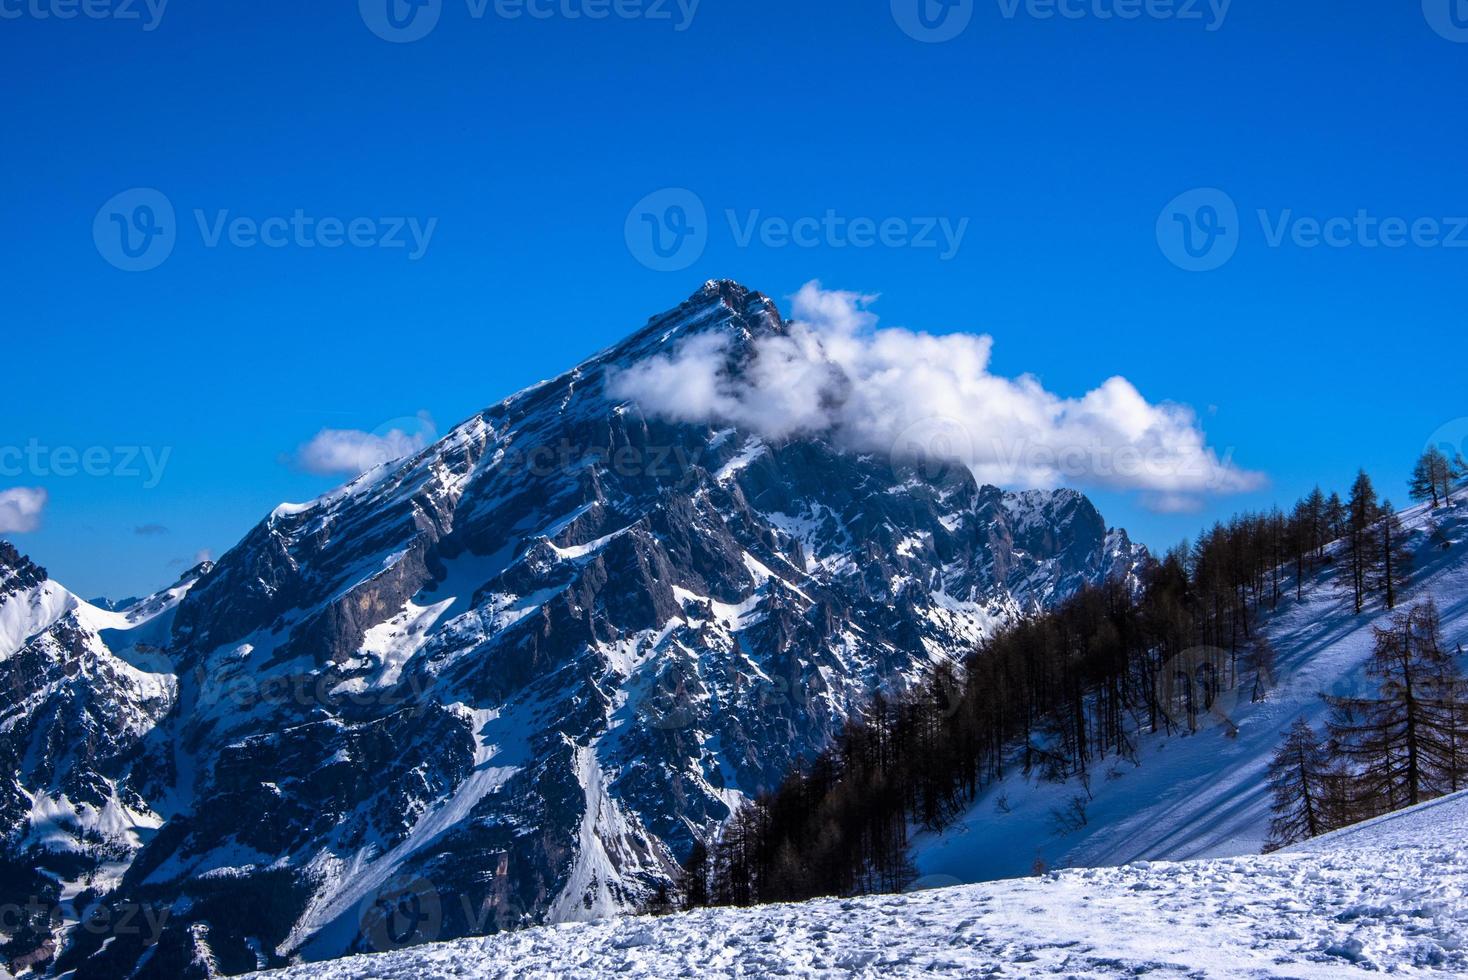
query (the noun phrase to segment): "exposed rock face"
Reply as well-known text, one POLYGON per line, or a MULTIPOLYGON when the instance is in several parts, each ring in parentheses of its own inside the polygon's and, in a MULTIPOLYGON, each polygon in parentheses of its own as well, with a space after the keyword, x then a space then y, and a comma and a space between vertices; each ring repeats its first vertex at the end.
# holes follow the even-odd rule
MULTIPOLYGON (((97 772, 163 824, 128 863, 111 901, 170 909, 161 937, 76 935, 59 960, 79 977, 205 975, 614 912, 647 897, 741 797, 772 785, 800 758, 812 756, 880 686, 901 686, 940 658, 961 656, 992 626, 1108 576, 1132 576, 1147 558, 1074 491, 1009 493, 977 485, 966 471, 926 473, 808 439, 770 445, 739 431, 661 422, 609 397, 606 374, 704 331, 724 334, 735 370, 761 335, 788 329, 769 299, 731 283, 716 281, 615 348, 483 412, 416 457, 381 467, 310 505, 279 507, 166 611, 168 669, 155 688, 125 691, 130 713, 97 726, 120 734, 97 772)), ((25 647, 64 675, 67 658, 104 655, 60 625, 25 647)), ((90 684, 122 692, 131 678, 104 676, 94 666, 90 684)))

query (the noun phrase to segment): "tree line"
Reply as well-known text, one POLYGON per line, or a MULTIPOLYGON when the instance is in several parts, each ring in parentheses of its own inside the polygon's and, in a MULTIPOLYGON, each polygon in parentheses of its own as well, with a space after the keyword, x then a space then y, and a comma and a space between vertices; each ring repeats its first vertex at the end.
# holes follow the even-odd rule
MULTIPOLYGON (((1328 565, 1338 568, 1338 581, 1359 613, 1373 597, 1394 608, 1411 572, 1411 553, 1400 520, 1361 472, 1345 498, 1316 489, 1289 510, 1242 514, 1165 553, 1135 582, 1111 581, 1084 590, 1052 610, 1027 615, 985 641, 960 661, 941 661, 925 680, 896 695, 878 694, 863 714, 847 723, 824 753, 794 769, 776 789, 742 805, 711 842, 696 845, 684 866, 677 899, 683 907, 751 904, 903 890, 916 878, 907 838, 912 829, 943 830, 984 790, 1014 770, 1056 781, 1074 779, 1080 791, 1051 816, 1057 834, 1085 826, 1092 778, 1135 756, 1141 734, 1194 732, 1210 724, 1232 725, 1225 710, 1230 697, 1263 698, 1273 681, 1274 652, 1260 628, 1262 617, 1328 565)), ((1441 725, 1422 727, 1420 698, 1442 699, 1446 661, 1428 658, 1435 613, 1416 609, 1404 615, 1412 630, 1394 642, 1411 652, 1414 738, 1430 733, 1403 775, 1400 713, 1365 699, 1341 699, 1333 752, 1292 732, 1279 760, 1271 772, 1280 799, 1289 801, 1278 828, 1287 837, 1301 824, 1316 833, 1396 800, 1416 799, 1462 777, 1451 760, 1468 757, 1468 743, 1455 728, 1444 749, 1441 725), (1436 686, 1423 687, 1416 663, 1426 656, 1438 672, 1436 686)), ((1462 459, 1441 462, 1429 452, 1414 470, 1412 494, 1441 506, 1451 503, 1452 484, 1468 473, 1462 459)))

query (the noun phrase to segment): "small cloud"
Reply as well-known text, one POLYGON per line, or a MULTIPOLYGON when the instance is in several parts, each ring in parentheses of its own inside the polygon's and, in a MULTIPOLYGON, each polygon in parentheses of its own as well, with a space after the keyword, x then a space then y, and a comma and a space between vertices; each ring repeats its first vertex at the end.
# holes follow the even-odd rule
POLYGON ((193 559, 193 564, 196 565, 204 562, 213 560, 212 549, 205 548, 197 551, 193 559))
POLYGON ((169 528, 160 524, 147 524, 134 527, 134 534, 140 536, 149 537, 166 535, 170 533, 169 528))
POLYGON ((42 512, 48 501, 48 492, 42 488, 25 488, 21 487, 0 491, 0 533, 25 533, 34 531, 39 527, 42 512))
POLYGON ((414 455, 428 446, 436 436, 434 424, 427 412, 420 412, 416 417, 393 420, 371 432, 345 429, 322 429, 308 442, 298 448, 291 460, 300 470, 319 475, 342 475, 353 477, 386 463, 414 455))

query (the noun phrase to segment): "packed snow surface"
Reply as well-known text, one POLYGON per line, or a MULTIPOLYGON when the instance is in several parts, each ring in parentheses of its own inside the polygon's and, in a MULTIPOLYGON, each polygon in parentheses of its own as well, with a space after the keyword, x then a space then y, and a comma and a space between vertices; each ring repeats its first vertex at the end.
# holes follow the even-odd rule
POLYGON ((701 977, 978 977, 982 976, 1334 978, 1385 971, 1403 975, 1468 975, 1468 796, 1467 792, 1354 827, 1274 855, 1062 871, 1029 878, 884 896, 569 924, 303 966, 269 975, 276 980, 416 980, 420 978, 701 977))

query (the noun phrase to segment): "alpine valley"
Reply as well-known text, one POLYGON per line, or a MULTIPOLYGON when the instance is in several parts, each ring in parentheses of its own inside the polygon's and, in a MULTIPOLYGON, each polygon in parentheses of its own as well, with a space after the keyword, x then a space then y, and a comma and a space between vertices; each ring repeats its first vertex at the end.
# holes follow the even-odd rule
POLYGON ((852 453, 817 435, 773 441, 736 428, 665 421, 612 394, 611 377, 696 337, 717 337, 731 377, 750 369, 762 338, 791 330, 769 298, 718 280, 606 352, 476 415, 415 456, 379 466, 313 503, 280 505, 229 551, 154 595, 110 609, 79 599, 7 544, 0 553, 0 893, 32 913, 0 924, 8 969, 94 978, 189 978, 222 975, 620 913, 646 903, 743 798, 775 785, 799 760, 812 758, 878 691, 898 691, 944 659, 959 660, 997 626, 1110 577, 1134 582, 1151 559, 1074 490, 1005 492, 917 455, 852 453), (410 931, 394 928, 404 903, 414 907, 410 931), (98 915, 136 928, 92 929, 98 915))

